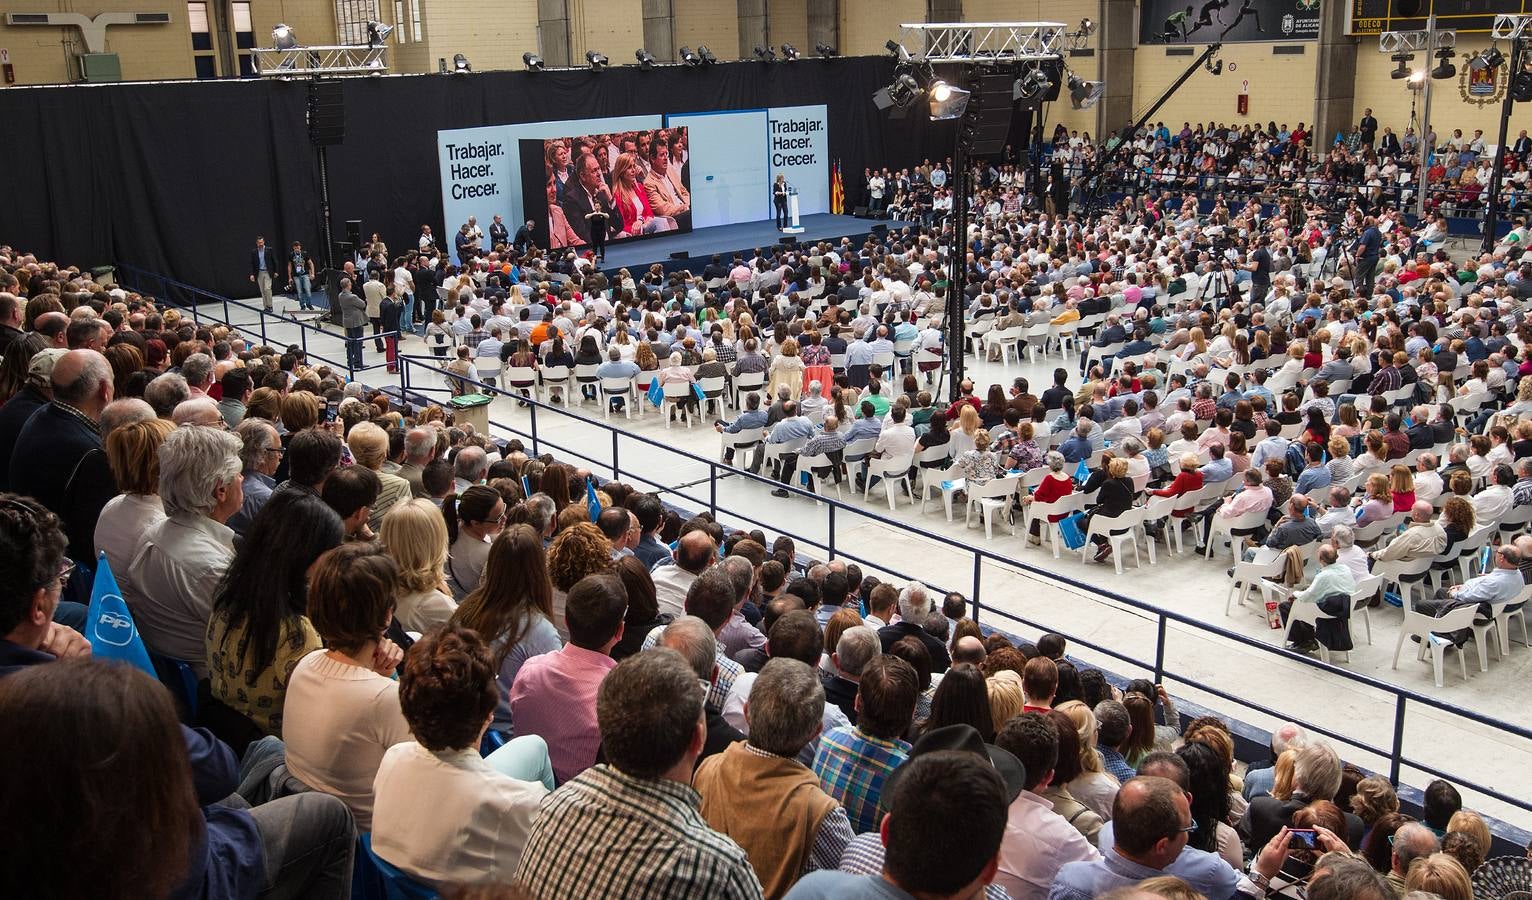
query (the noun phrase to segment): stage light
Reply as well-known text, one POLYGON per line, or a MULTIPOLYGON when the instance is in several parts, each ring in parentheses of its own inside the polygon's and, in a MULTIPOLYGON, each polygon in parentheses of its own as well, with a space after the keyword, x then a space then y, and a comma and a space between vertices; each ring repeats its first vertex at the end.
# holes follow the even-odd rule
POLYGON ((783 57, 787 60, 796 60, 800 58, 800 53, 796 47, 789 43, 783 43, 780 48, 783 57))
POLYGON ((296 38, 295 32, 287 24, 277 24, 272 30, 273 47, 278 50, 292 50, 300 46, 296 38))
POLYGON ((609 59, 598 51, 594 50, 586 50, 585 57, 592 71, 600 71, 609 65, 609 59))
POLYGON ((907 63, 911 60, 911 56, 905 47, 897 41, 891 39, 884 44, 887 50, 901 63, 907 63))
POLYGON ((1013 83, 1012 96, 1012 101, 1029 101, 1048 91, 1052 85, 1051 81, 1046 72, 1039 68, 1035 68, 1021 74, 1013 83))
POLYGON ((910 73, 901 73, 889 86, 879 89, 873 96, 873 102, 879 110, 903 110, 911 106, 922 91, 918 82, 910 73))
POLYGON ((1096 31, 1097 26, 1091 18, 1087 17, 1081 20, 1079 31, 1082 35, 1089 36, 1096 31))
POLYGON ((653 54, 642 48, 635 51, 635 57, 641 68, 646 70, 651 69, 655 65, 657 61, 653 54))
POLYGON ((1510 82, 1509 91, 1514 102, 1525 102, 1532 101, 1532 71, 1524 70, 1513 75, 1510 82))
POLYGON ((453 56, 453 74, 462 75, 469 74, 472 70, 471 65, 465 54, 458 53, 453 56))
POLYGON ((545 69, 545 60, 533 52, 525 52, 522 57, 525 67, 530 71, 541 71, 545 69))
POLYGON ((754 55, 761 61, 769 63, 775 61, 775 53, 773 48, 756 45, 753 51, 754 55))
POLYGON ((1392 79, 1398 80, 1405 79, 1410 77, 1410 71, 1406 65, 1415 58, 1412 53, 1394 53, 1390 58, 1396 65, 1390 74, 1392 79))
POLYGON ((939 80, 933 83, 928 93, 931 120, 947 120, 961 118, 966 110, 972 93, 965 89, 952 86, 939 80))
POLYGON ((837 56, 837 50, 832 46, 825 44, 816 44, 815 49, 817 54, 824 58, 829 58, 837 56))
POLYGON ((1209 73, 1215 76, 1221 76, 1224 66, 1224 62, 1220 59, 1216 61, 1209 61, 1205 67, 1209 73))
POLYGON ((385 24, 375 21, 369 21, 367 24, 368 44, 372 47, 377 47, 382 46, 394 29, 394 26, 385 24))
POLYGON ((1454 54, 1453 48, 1441 48, 1434 53, 1439 63, 1430 71, 1430 77, 1438 80, 1451 78, 1456 76, 1457 72, 1456 68, 1452 61, 1454 54))
POLYGON ((702 65, 702 59, 688 47, 684 46, 679 49, 679 54, 683 64, 689 67, 697 67, 702 65))
POLYGON ((1473 56, 1468 64, 1471 71, 1481 72, 1487 69, 1496 69, 1505 62, 1505 56, 1494 46, 1473 56))
POLYGON ((716 64, 718 61, 716 57, 705 44, 697 46, 697 53, 705 64, 710 65, 716 64))
POLYGON ((1069 90, 1071 106, 1076 109, 1086 109, 1092 107, 1098 103, 1104 94, 1104 82, 1096 82, 1086 81, 1071 72, 1067 83, 1069 90))

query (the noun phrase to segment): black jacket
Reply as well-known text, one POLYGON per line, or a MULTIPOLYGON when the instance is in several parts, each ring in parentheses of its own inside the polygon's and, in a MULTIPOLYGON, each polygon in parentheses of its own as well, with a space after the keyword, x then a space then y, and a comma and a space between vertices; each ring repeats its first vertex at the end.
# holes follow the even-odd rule
POLYGON ((94 530, 101 510, 119 491, 109 467, 99 431, 80 416, 53 402, 39 408, 23 427, 14 447, 9 466, 9 485, 25 485, 25 491, 60 517, 69 540, 69 555, 74 560, 94 560, 94 530))
POLYGON ((943 642, 926 631, 921 627, 907 620, 881 628, 878 632, 883 652, 887 653, 894 643, 907 636, 915 636, 925 645, 932 658, 932 672, 943 673, 951 666, 950 656, 943 642))
POLYGON ((855 707, 855 700, 859 688, 858 684, 836 675, 825 675, 821 673, 821 680, 824 687, 826 703, 837 706, 847 717, 852 725, 856 724, 858 716, 855 707))
MULTIPOLYGON (((1281 801, 1267 794, 1253 799, 1236 829, 1248 847, 1264 847, 1283 827, 1291 824, 1293 814, 1308 804, 1301 794, 1294 794, 1292 799, 1281 801)), ((1346 833, 1338 836, 1344 839, 1348 847, 1354 850, 1360 846, 1364 833, 1364 825, 1358 816, 1345 811, 1346 833)))
POLYGON ((278 277, 278 270, 277 261, 271 247, 268 246, 262 249, 252 249, 250 253, 251 276, 258 274, 261 267, 261 258, 264 253, 266 270, 274 279, 278 277))
POLYGON ((1436 442, 1432 426, 1426 422, 1417 422, 1407 430, 1411 450, 1427 449, 1433 446, 1436 442))
POLYGON ((21 389, 0 407, 0 490, 9 491, 9 464, 15 446, 23 428, 34 413, 40 408, 48 404, 48 399, 32 385, 24 384, 21 389))

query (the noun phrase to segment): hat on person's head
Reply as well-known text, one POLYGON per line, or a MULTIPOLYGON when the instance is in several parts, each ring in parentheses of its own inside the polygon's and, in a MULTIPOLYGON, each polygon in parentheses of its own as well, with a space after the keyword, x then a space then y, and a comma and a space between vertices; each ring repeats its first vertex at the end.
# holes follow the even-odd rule
POLYGON ((45 380, 51 380, 51 374, 58 359, 65 355, 69 351, 59 348, 46 348, 34 355, 30 361, 28 371, 29 377, 36 377, 45 380))
MULTIPOLYGON (((1024 789, 1026 773, 1024 764, 1009 751, 984 742, 979 732, 972 725, 955 724, 930 730, 914 743, 907 761, 929 753, 940 751, 960 751, 973 753, 988 759, 1000 775, 1006 787, 1007 804, 1015 800, 1024 789)), ((902 764, 887 777, 881 792, 881 798, 890 798, 906 766, 902 764)))

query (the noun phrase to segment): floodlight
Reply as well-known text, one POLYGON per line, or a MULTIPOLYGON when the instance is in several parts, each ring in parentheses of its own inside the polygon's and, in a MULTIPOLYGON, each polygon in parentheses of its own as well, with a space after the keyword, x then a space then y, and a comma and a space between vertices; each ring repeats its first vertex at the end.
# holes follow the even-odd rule
POLYGON ((800 57, 800 53, 796 47, 789 43, 783 43, 780 48, 783 57, 787 60, 795 60, 800 57))
POLYGON ((595 50, 586 50, 585 57, 592 71, 599 71, 609 65, 609 59, 603 54, 595 50))
POLYGON ((829 58, 837 56, 837 50, 832 46, 825 44, 816 44, 815 49, 818 55, 825 58, 829 58))
POLYGON ((1434 52, 1439 63, 1429 72, 1431 77, 1438 80, 1451 78, 1456 76, 1457 72, 1456 68, 1452 61, 1454 54, 1453 49, 1445 47, 1434 52))
POLYGON ((1071 72, 1068 82, 1071 106, 1076 109, 1085 109, 1090 108, 1097 104, 1104 94, 1104 82, 1085 81, 1071 72))
POLYGON ((394 29, 394 26, 385 24, 375 21, 369 21, 366 26, 369 46, 376 47, 382 46, 394 29))
POLYGON ((930 109, 930 119, 935 120, 947 120, 961 118, 969 103, 971 92, 965 89, 952 86, 939 80, 933 83, 928 93, 930 109))
POLYGON ((641 68, 647 70, 652 68, 656 63, 656 59, 653 54, 649 53, 646 49, 641 48, 635 51, 635 57, 641 68))
POLYGON ((901 63, 907 63, 911 60, 911 56, 906 48, 897 41, 891 39, 884 44, 891 54, 901 63))
POLYGON ((545 62, 541 56, 531 52, 525 52, 522 57, 525 67, 531 71, 541 71, 545 69, 545 62))
POLYGON ((272 30, 273 47, 278 50, 290 50, 298 48, 300 45, 292 28, 286 24, 277 24, 272 30))
POLYGON ((1096 31, 1096 24, 1091 18, 1087 17, 1081 20, 1079 29, 1082 35, 1088 36, 1092 34, 1096 31))
POLYGON ((769 63, 775 61, 775 53, 772 48, 759 45, 756 45, 753 51, 754 55, 761 61, 769 63))
POLYGON ((1392 79, 1399 80, 1410 77, 1410 72, 1407 65, 1415 56, 1410 53, 1401 52, 1393 54, 1390 58, 1396 65, 1390 74, 1392 79))
POLYGON ((711 65, 716 64, 718 60, 706 45, 699 45, 697 48, 697 53, 706 64, 711 65))
POLYGON ((684 46, 679 49, 679 55, 684 65, 691 67, 697 67, 702 65, 702 59, 688 47, 684 46))
POLYGON ((462 75, 469 74, 472 70, 471 65, 467 57, 462 53, 456 53, 453 58, 453 74, 462 75))

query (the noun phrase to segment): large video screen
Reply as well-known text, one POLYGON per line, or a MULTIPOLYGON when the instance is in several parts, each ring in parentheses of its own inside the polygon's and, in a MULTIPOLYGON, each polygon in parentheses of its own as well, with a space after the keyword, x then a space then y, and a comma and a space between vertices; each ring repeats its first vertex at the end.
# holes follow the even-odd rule
POLYGON ((546 228, 548 248, 584 247, 590 243, 593 213, 606 213, 606 241, 611 243, 667 233, 691 231, 692 225, 688 128, 679 126, 523 141, 522 179, 528 216, 543 216, 538 226, 546 228), (528 151, 531 143, 538 151, 536 158, 528 151))

